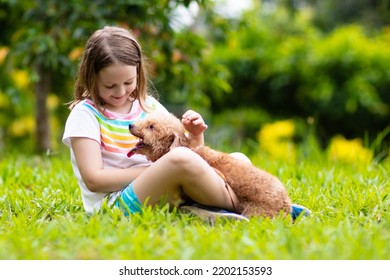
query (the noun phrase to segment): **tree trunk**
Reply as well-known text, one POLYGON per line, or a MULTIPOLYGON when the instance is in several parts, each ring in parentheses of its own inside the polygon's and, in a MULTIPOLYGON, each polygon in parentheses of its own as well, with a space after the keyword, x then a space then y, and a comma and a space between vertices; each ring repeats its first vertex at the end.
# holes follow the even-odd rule
POLYGON ((46 69, 42 63, 39 63, 36 68, 38 76, 38 80, 35 85, 35 94, 36 100, 35 109, 36 137, 36 148, 38 153, 45 153, 51 151, 52 145, 50 135, 50 130, 49 115, 48 110, 46 105, 47 97, 51 87, 51 73, 46 69))

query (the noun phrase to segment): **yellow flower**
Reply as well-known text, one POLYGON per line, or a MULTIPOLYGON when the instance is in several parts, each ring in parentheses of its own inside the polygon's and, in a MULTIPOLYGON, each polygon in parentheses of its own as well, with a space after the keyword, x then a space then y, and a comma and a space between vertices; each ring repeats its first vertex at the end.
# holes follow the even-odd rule
POLYGON ((28 87, 29 83, 29 79, 27 71, 21 70, 16 70, 11 73, 12 80, 14 81, 16 87, 20 89, 24 89, 28 87))
POLYGON ((69 54, 68 57, 71 61, 75 61, 81 57, 83 50, 83 48, 79 47, 74 48, 69 54))
POLYGON ((264 125, 260 132, 259 131, 259 136, 260 140, 280 139, 281 138, 290 138, 294 136, 295 130, 295 126, 292 120, 284 120, 282 121, 277 121, 273 123, 264 125))
POLYGON ((59 97, 54 94, 49 94, 47 99, 46 104, 49 110, 54 110, 58 107, 59 103, 59 97))
POLYGON ((264 125, 262 129, 258 132, 258 139, 260 143, 260 148, 272 156, 279 159, 288 160, 294 160, 296 157, 296 148, 294 143, 292 139, 295 133, 295 126, 293 120, 282 120, 284 121, 279 121, 269 124, 264 125))
POLYGON ((5 108, 9 106, 9 100, 5 94, 0 90, 0 108, 5 108))
POLYGON ((357 139, 349 140, 345 139, 344 137, 339 135, 334 137, 331 141, 328 148, 328 157, 332 160, 345 162, 350 163, 358 162, 365 163, 371 163, 373 159, 373 152, 367 148, 363 147, 361 139, 357 139))
POLYGON ((7 47, 0 47, 0 64, 2 64, 7 56, 9 52, 9 48, 7 47))
POLYGON ((12 122, 9 128, 9 132, 11 136, 16 137, 24 137, 33 134, 35 130, 35 122, 33 116, 25 116, 16 119, 12 122))

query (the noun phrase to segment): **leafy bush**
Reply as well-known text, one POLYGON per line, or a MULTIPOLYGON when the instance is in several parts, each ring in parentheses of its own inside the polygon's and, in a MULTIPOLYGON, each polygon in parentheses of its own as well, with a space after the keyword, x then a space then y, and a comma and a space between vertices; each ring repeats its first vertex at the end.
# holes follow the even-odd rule
MULTIPOLYGON (((387 126, 390 115, 390 64, 389 30, 385 29, 375 34, 367 34, 362 27, 357 25, 341 26, 326 35, 312 25, 310 10, 303 10, 291 15, 287 10, 280 8, 273 12, 259 7, 246 13, 239 24, 233 25, 225 41, 217 46, 211 55, 217 63, 224 65, 230 70, 232 91, 228 94, 212 97, 212 107, 214 112, 219 112, 245 106, 251 110, 259 110, 277 118, 314 118, 316 123, 316 131, 324 146, 332 136, 341 134, 348 138, 367 137, 372 141, 387 126)), ((255 138, 253 134, 248 136, 255 138)))

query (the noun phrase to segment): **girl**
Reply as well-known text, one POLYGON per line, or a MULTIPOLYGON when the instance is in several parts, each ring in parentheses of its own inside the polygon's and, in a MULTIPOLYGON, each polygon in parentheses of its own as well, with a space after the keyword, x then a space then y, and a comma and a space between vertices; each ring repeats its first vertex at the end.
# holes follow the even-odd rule
MULTIPOLYGON (((138 155, 128 158, 126 153, 136 144, 137 139, 129 133, 128 126, 137 119, 144 118, 149 112, 157 110, 163 112, 167 111, 157 100, 150 95, 147 72, 141 47, 134 36, 127 30, 119 27, 105 27, 93 33, 88 40, 79 66, 73 101, 70 106, 71 111, 67 120, 62 141, 70 148, 72 165, 80 187, 85 210, 89 213, 99 210, 104 200, 108 199, 108 204, 120 206, 127 215, 142 211, 142 205, 156 205, 162 199, 174 207, 180 204, 183 193, 197 203, 233 211, 237 198, 230 187, 226 187, 223 179, 199 156, 187 148, 176 148, 151 165, 144 156, 138 155)), ((182 121, 194 145, 204 145, 204 131, 208 128, 200 114, 190 110, 183 114, 182 121)), ((201 207, 198 212, 212 219, 217 215, 237 219, 247 219, 243 216, 227 211, 215 211, 201 207)))

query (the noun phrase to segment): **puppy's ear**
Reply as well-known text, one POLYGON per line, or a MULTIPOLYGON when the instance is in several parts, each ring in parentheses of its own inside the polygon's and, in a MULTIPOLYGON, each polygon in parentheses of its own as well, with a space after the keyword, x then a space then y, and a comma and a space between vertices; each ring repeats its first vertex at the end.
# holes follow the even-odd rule
POLYGON ((170 147, 170 151, 171 150, 177 147, 188 147, 188 139, 184 136, 186 135, 179 135, 178 133, 174 133, 173 137, 173 141, 170 147))

